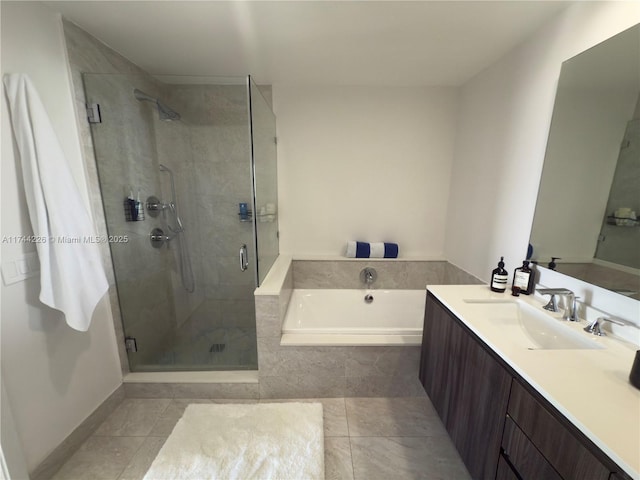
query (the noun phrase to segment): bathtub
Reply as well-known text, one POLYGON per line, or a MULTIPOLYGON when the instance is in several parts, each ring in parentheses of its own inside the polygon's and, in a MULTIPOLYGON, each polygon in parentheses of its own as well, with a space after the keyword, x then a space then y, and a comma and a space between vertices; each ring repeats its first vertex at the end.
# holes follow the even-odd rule
POLYGON ((294 289, 288 307, 282 327, 281 345, 323 345, 336 346, 359 345, 420 345, 422 340, 422 329, 426 295, 424 290, 305 289, 294 289), (373 299, 369 304, 365 300, 366 294, 371 294, 373 299))

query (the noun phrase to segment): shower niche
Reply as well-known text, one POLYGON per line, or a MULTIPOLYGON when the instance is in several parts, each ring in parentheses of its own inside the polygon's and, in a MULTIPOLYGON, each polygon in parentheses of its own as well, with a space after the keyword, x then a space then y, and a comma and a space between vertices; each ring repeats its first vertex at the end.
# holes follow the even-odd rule
POLYGON ((256 205, 277 204, 275 120, 268 101, 250 77, 230 79, 174 77, 160 80, 147 75, 85 74, 83 78, 87 104, 99 104, 102 122, 90 124, 108 235, 126 235, 129 242, 109 244, 125 338, 134 339, 137 348, 127 352, 131 372, 158 371, 257 370, 255 311, 253 293, 278 256, 277 222, 238 221, 238 203, 247 203, 249 210, 256 211, 256 205), (135 185, 134 204, 141 204, 135 222, 123 214, 123 200, 131 197, 131 185, 135 185), (248 268, 242 270, 238 263, 238 249, 245 244, 248 268))

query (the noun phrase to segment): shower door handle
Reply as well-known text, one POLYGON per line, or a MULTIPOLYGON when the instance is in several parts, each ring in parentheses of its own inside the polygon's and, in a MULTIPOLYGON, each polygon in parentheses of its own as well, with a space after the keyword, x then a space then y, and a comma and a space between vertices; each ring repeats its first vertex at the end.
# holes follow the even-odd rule
POLYGON ((246 244, 243 244, 240 248, 239 255, 240 263, 240 267, 241 271, 246 271, 248 267, 249 262, 248 261, 247 248, 246 244))

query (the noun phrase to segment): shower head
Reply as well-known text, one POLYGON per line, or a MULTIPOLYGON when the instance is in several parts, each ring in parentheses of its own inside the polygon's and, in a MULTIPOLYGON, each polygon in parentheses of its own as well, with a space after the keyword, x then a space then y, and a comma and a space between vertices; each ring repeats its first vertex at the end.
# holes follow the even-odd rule
POLYGON ((180 114, 179 114, 163 103, 158 99, 151 96, 145 93, 138 89, 134 89, 134 94, 135 98, 139 101, 147 101, 151 102, 155 104, 159 114, 159 119, 167 121, 180 120, 180 114))
POLYGON ((163 103, 158 99, 156 103, 158 110, 160 119, 168 121, 180 120, 180 114, 179 114, 163 103))

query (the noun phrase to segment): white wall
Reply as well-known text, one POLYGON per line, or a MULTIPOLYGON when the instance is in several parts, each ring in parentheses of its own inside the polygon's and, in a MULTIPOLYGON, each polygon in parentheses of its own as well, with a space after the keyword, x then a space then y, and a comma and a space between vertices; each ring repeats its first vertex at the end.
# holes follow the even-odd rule
POLYGON ((343 256, 347 240, 398 242, 401 257, 442 258, 444 247, 444 228, 455 128, 456 93, 454 88, 403 88, 273 85, 274 110, 277 117, 280 252, 300 256, 343 256))
MULTIPOLYGON (((1 287, 2 303, 1 347, 2 381, 6 388, 15 423, 23 448, 27 467, 31 472, 70 433, 121 384, 121 373, 116 347, 111 313, 107 296, 97 307, 89 332, 83 333, 68 328, 61 313, 46 307, 38 301, 40 287, 38 276, 26 281, 1 287)), ((3 2, 1 6, 2 25, 2 73, 28 73, 38 90, 60 140, 82 194, 88 198, 73 106, 73 100, 67 68, 60 17, 38 2, 3 2)), ((29 235, 31 231, 19 168, 18 152, 14 150, 6 99, 2 94, 2 119, 1 236, 29 235)), ((2 261, 18 257, 24 252, 36 250, 30 246, 2 243, 2 261)))
POLYGON ((21 479, 26 479, 29 477, 23 451, 22 444, 18 436, 12 411, 4 383, 0 378, 0 403, 1 407, 0 418, 0 425, 2 426, 0 430, 0 477, 2 480, 21 479))
POLYGON ((585 2, 573 5, 526 42, 463 86, 460 93, 459 122, 447 217, 445 252, 448 261, 487 281, 499 257, 503 255, 510 273, 524 259, 530 234, 557 83, 562 62, 640 21, 640 2, 585 2))

